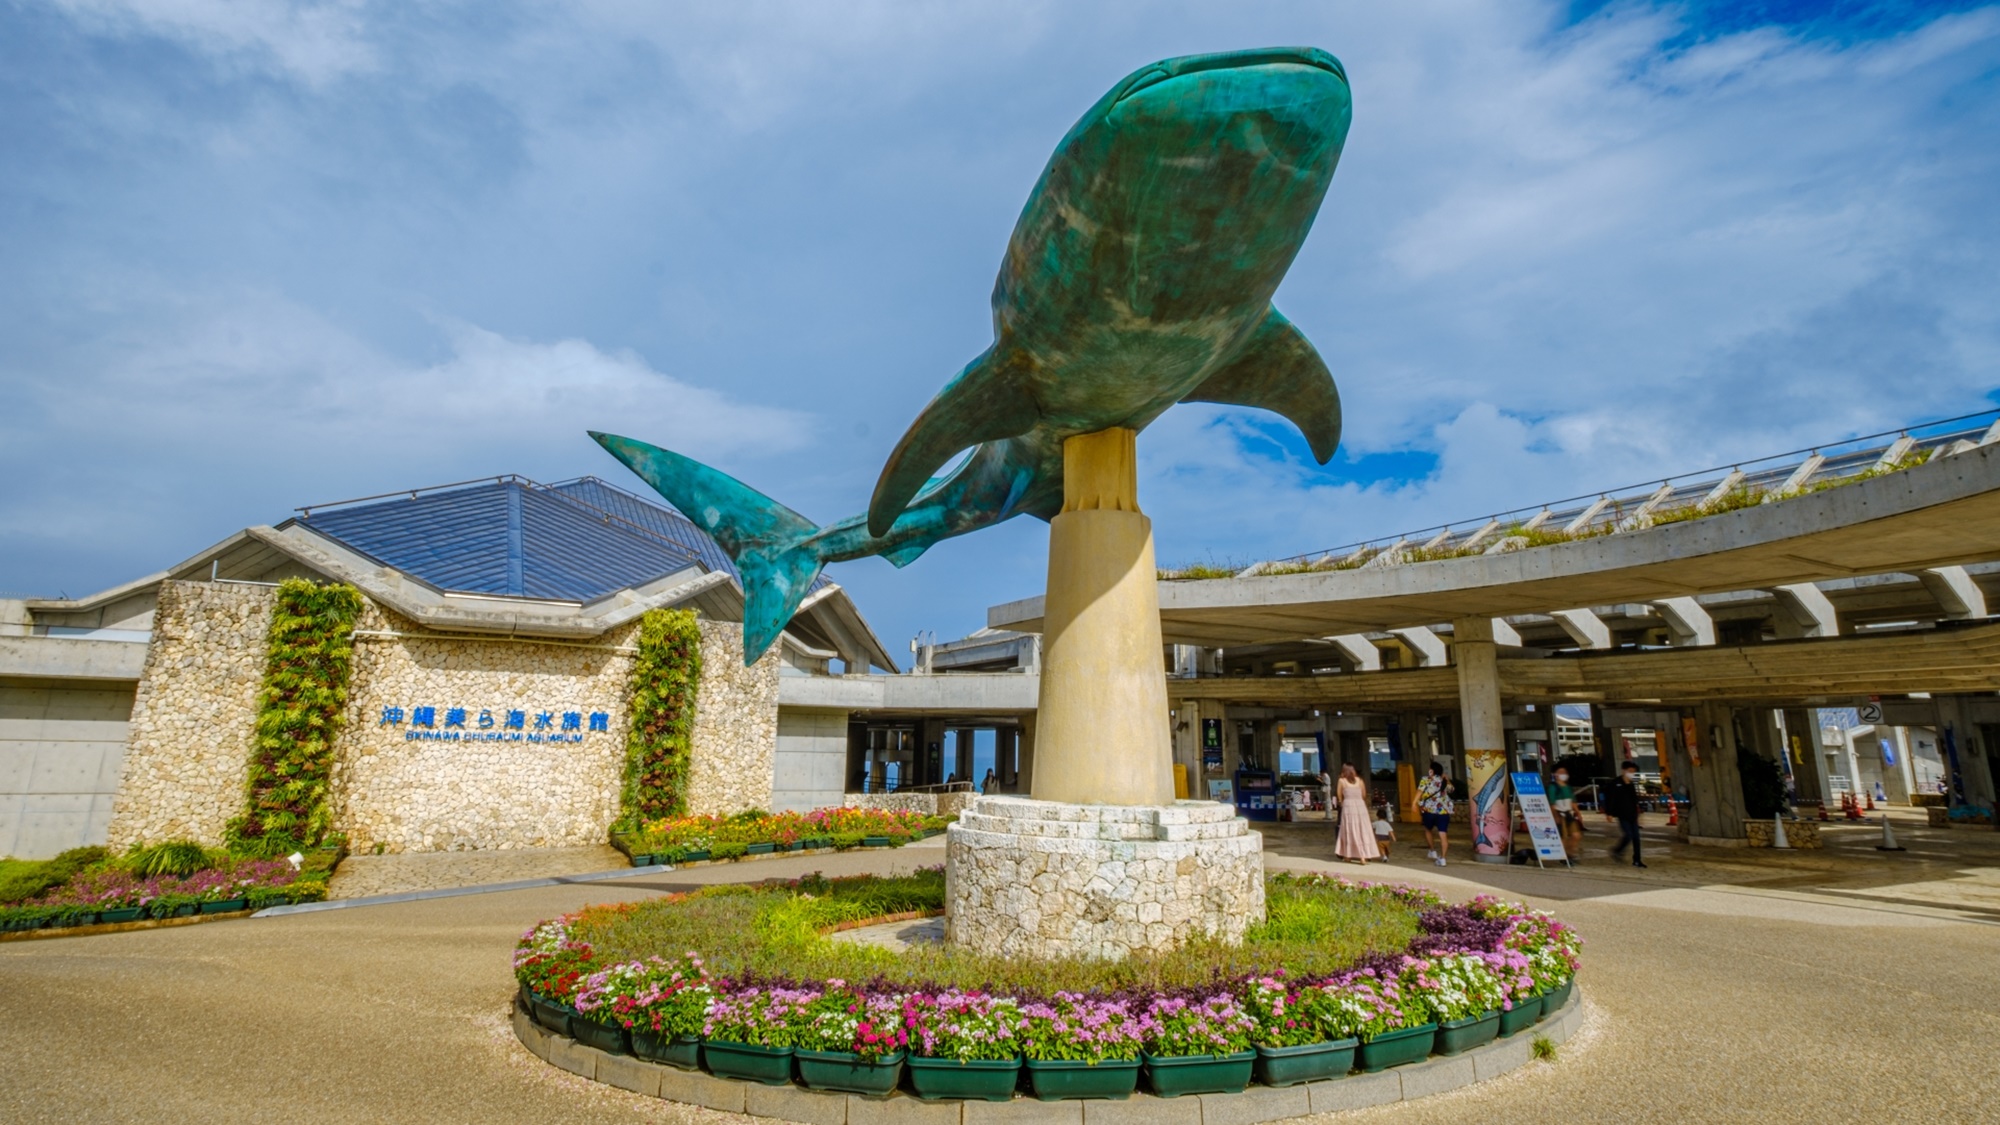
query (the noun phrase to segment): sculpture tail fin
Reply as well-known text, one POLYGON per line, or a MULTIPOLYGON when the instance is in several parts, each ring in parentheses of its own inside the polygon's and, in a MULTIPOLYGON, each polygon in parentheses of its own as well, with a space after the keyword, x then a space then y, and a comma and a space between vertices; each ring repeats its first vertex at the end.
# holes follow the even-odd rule
POLYGON ((754 663, 786 627, 825 563, 805 541, 820 530, 812 521, 729 476, 692 459, 637 440, 592 431, 591 436, 717 542, 735 560, 746 599, 743 636, 745 664, 754 663))

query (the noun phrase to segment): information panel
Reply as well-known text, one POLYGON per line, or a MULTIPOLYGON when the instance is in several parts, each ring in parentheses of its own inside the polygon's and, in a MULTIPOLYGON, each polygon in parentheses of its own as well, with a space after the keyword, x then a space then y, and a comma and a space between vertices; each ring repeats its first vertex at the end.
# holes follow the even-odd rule
POLYGON ((1517 772, 1512 774, 1514 789, 1519 800, 1530 838, 1541 861, 1568 862, 1564 846, 1560 829, 1554 817, 1540 774, 1533 772, 1517 772))

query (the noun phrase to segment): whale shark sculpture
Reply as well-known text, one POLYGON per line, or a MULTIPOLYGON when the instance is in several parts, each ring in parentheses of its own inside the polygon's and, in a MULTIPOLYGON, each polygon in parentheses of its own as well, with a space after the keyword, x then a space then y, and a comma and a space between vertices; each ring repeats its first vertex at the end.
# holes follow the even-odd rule
POLYGON ((1204 401, 1270 409, 1296 424, 1321 464, 1333 455, 1340 433, 1340 405, 1332 377, 1311 344, 1269 303, 1315 219, 1346 138, 1352 109, 1345 71, 1333 56, 1314 48, 1277 48, 1174 58, 1142 68, 1118 83, 1088 110, 1058 145, 1017 221, 993 291, 994 341, 936 396, 904 434, 881 473, 867 512, 823 527, 701 462, 633 439, 595 432, 591 436, 703 529, 736 561, 746 595, 744 661, 753 662, 778 636, 826 563, 876 555, 904 567, 937 542, 1027 513, 1048 520, 1062 510, 1064 440, 1116 427, 1141 430, 1176 402, 1204 401), (971 454, 943 475, 931 475, 968 448, 971 454))

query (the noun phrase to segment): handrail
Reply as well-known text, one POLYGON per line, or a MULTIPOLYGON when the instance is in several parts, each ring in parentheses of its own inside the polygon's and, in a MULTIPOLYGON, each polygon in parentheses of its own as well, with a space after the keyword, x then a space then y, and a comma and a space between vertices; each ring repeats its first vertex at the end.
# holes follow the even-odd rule
MULTIPOLYGON (((2000 408, 1935 420, 1757 458, 1650 480, 1631 485, 1590 491, 1576 496, 1514 508, 1484 516, 1460 519, 1408 532, 1373 537, 1340 546, 1267 559, 1268 564, 1289 563, 1351 553, 1382 544, 1392 544, 1404 540, 1419 541, 1454 528, 1497 521, 1531 513, 1563 511, 1563 506, 1654 490, 1678 482, 1690 483, 1701 478, 1741 471, 1747 466, 1760 466, 1852 447, 1846 452, 1860 452, 1867 448, 1866 443, 1984 418, 2000 419, 2000 408)), ((1928 435, 1938 438, 1950 435, 1928 435)))

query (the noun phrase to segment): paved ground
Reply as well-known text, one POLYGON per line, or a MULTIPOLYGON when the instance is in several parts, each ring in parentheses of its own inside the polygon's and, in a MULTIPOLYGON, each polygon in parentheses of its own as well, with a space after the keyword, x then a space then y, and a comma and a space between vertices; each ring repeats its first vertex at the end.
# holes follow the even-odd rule
MULTIPOLYGON (((1426 882, 1459 896, 1490 886, 1555 910, 1585 930, 1590 1026, 1556 1061, 1470 1090, 1353 1116, 1392 1121, 1734 1121, 1753 1119, 1991 1121, 2000 1102, 2000 984, 1992 968, 2000 945, 2000 912, 1983 908, 2000 877, 2000 840, 1954 830, 1890 856, 1838 841, 1821 856, 1668 855, 1642 873, 1596 861, 1573 873, 1461 864, 1442 871, 1404 857, 1367 875, 1426 882)), ((918 866, 942 859, 937 846, 701 868, 633 879, 0 947, 0 1121, 714 1121, 725 1115, 649 1101, 557 1073, 515 1044, 504 1018, 512 987, 506 953, 532 921, 594 901, 640 897, 712 881, 918 866)), ((1334 870, 1325 825, 1276 826, 1269 835, 1272 867, 1334 870)))
POLYGON ((625 855, 608 846, 571 848, 548 848, 350 856, 339 865, 329 886, 329 898, 348 899, 386 894, 508 882, 523 879, 599 872, 628 864, 625 855))

